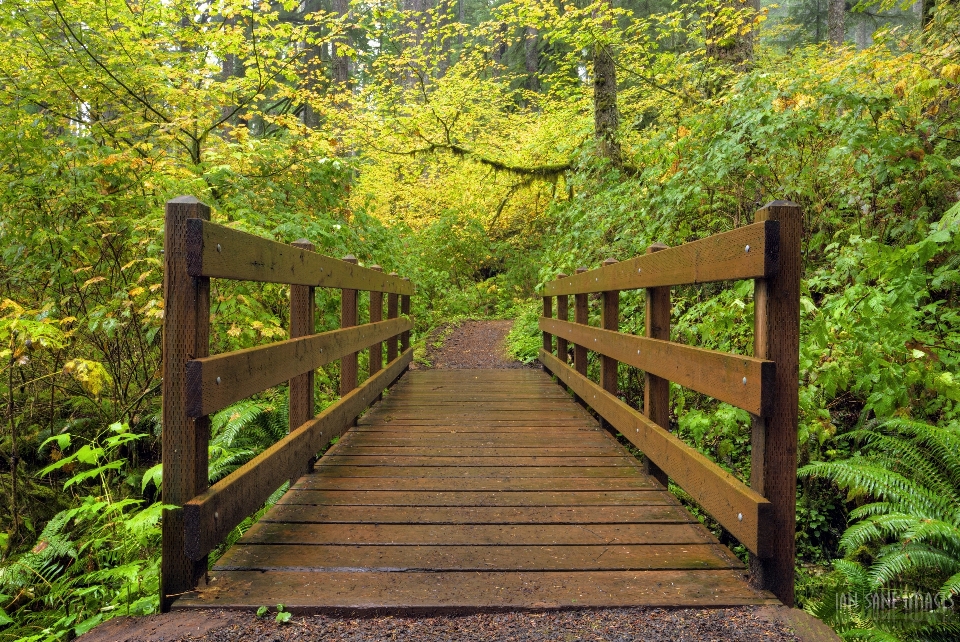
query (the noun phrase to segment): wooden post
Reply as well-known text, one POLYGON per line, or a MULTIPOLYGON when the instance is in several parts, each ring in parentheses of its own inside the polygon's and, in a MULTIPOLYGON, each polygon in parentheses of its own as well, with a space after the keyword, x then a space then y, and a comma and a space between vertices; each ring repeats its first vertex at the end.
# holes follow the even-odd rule
MULTIPOLYGON (((552 353, 553 349, 553 338, 551 334, 547 332, 542 332, 542 346, 545 351, 552 353)), ((547 318, 552 318, 553 314, 552 309, 552 297, 544 296, 543 299, 543 316, 547 318)), ((542 370, 548 374, 551 374, 548 368, 544 365, 542 365, 542 370)))
MULTIPOLYGON (((589 320, 588 299, 588 294, 575 294, 575 323, 587 325, 589 320)), ((574 351, 574 365, 577 372, 585 376, 587 375, 587 347, 576 344, 574 351)), ((580 267, 576 269, 576 273, 579 274, 587 271, 586 267, 580 267)))
MULTIPOLYGON (((182 594, 195 588, 207 571, 207 558, 192 561, 186 557, 183 512, 181 506, 208 488, 208 445, 210 429, 209 417, 191 418, 186 413, 186 362, 192 359, 209 356, 209 278, 195 278, 188 275, 186 251, 186 221, 192 218, 210 220, 210 208, 193 197, 182 196, 167 202, 165 214, 164 261, 164 315, 162 341, 163 359, 162 402, 162 460, 163 464, 162 501, 177 508, 163 511, 160 589, 160 607, 162 612, 168 612, 174 600, 182 594)), ((238 251, 238 248, 223 248, 224 251, 238 251)))
MULTIPOLYGON (((383 292, 370 291, 369 309, 370 323, 376 323, 382 321, 383 311, 383 292)), ((383 368, 383 351, 381 342, 377 342, 370 347, 369 360, 369 376, 373 376, 377 372, 383 368)), ((378 272, 382 272, 383 268, 378 265, 373 265, 369 268, 378 272)))
MULTIPOLYGON (((399 295, 389 292, 387 298, 388 304, 387 319, 393 319, 398 317, 398 309, 399 295)), ((398 337, 395 336, 387 339, 387 359, 388 363, 394 361, 398 356, 398 337)), ((398 276, 397 272, 392 272, 389 276, 398 276)))
MULTIPOLYGON (((557 319, 565 321, 569 321, 569 312, 568 308, 569 302, 569 295, 561 295, 557 297, 557 319)), ((568 343, 566 339, 557 336, 557 357, 565 364, 569 362, 568 343)), ((560 273, 558 279, 567 278, 568 274, 560 273)))
MULTIPOLYGON (((340 389, 340 395, 344 396, 357 387, 357 353, 352 353, 341 358, 340 389)), ((341 328, 356 326, 358 318, 357 299, 357 290, 351 289, 342 289, 341 304, 341 328)), ((352 255, 347 255, 342 260, 348 263, 357 264, 358 260, 352 255)))
MULTIPOLYGON (((619 291, 614 290, 602 292, 601 328, 614 331, 619 331, 619 291)), ((618 385, 618 370, 619 362, 610 356, 601 355, 601 386, 608 392, 616 396, 618 385)), ((603 261, 602 266, 612 265, 618 262, 611 258, 603 261)), ((606 421, 601 419, 601 425, 609 429, 611 428, 606 421)))
MULTIPOLYGON (((588 294, 576 294, 574 297, 574 319, 575 323, 587 325, 589 320, 588 294)), ((578 344, 574 344, 574 367, 577 372, 585 376, 587 375, 588 356, 587 347, 578 344)), ((574 395, 575 401, 580 404, 586 406, 585 402, 579 396, 574 395)), ((580 267, 575 269, 575 273, 579 274, 588 270, 584 267, 580 267)))
POLYGON ((762 558, 750 557, 750 582, 756 587, 772 591, 787 607, 794 605, 794 571, 795 567, 796 491, 799 365, 799 299, 801 271, 802 214, 799 205, 788 201, 773 201, 757 212, 756 221, 780 221, 779 268, 775 277, 755 280, 755 356, 776 362, 773 411, 767 416, 753 418, 751 487, 770 501, 772 522, 760 524, 761 534, 769 543, 770 556, 762 558))
MULTIPOLYGON (((646 288, 645 328, 647 337, 666 340, 670 339, 671 305, 671 292, 669 286, 646 288)), ((644 414, 652 421, 668 431, 670 427, 670 405, 669 380, 645 372, 644 401, 644 414)), ((659 481, 664 487, 668 487, 668 476, 649 459, 645 458, 645 471, 659 481)), ((647 254, 667 249, 667 245, 656 243, 647 248, 647 254)))
MULTIPOLYGON (((400 313, 405 316, 409 317, 410 313, 411 297, 408 295, 401 295, 400 300, 400 313)), ((400 334, 400 351, 401 353, 407 350, 410 344, 410 331, 405 331, 400 334)), ((409 277, 404 277, 402 280, 409 281, 409 277)))
MULTIPOLYGON (((292 378, 289 383, 288 422, 288 433, 314 417, 315 412, 314 397, 314 370, 292 378)), ((290 285, 290 322, 289 335, 290 339, 315 334, 315 287, 300 285, 290 285)), ((315 245, 306 239, 300 239, 290 245, 310 251, 315 251, 315 245)), ((304 462, 303 474, 309 471, 309 462, 304 462)), ((291 479, 291 486, 296 480, 291 479)))

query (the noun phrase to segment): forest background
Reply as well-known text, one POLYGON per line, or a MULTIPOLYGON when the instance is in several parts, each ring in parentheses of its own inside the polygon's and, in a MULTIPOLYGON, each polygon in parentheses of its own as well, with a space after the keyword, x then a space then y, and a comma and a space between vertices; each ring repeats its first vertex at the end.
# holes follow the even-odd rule
MULTIPOLYGON (((767 7, 739 0, 448 1, 13 0, 0 6, 0 289, 0 391, 5 407, 0 442, 0 639, 68 640, 114 615, 151 613, 158 607, 160 336, 163 313, 161 261, 163 203, 183 193, 211 204, 215 221, 287 243, 305 236, 330 256, 352 255, 413 279, 416 339, 422 344, 439 325, 476 315, 518 319, 509 343, 516 357, 531 361, 538 346, 536 288, 559 273, 640 254, 654 241, 674 245, 750 223, 757 207, 773 199, 793 199, 804 212, 797 583, 800 605, 828 621, 847 639, 898 640, 956 639, 960 584, 960 247, 958 94, 960 27, 956 5, 882 0, 791 0, 767 7), (866 597, 883 589, 900 596, 934 595, 936 604, 920 613, 871 611, 866 597), (838 594, 862 598, 838 609, 838 594)), ((745 354, 752 352, 752 286, 676 288, 673 340, 745 354)), ((286 337, 287 289, 273 285, 214 283, 211 352, 247 347, 286 337)), ((743 480, 749 477, 749 416, 738 409, 674 387, 671 428, 743 480)), ((217 481, 285 433, 285 389, 274 389, 214 417, 209 479, 217 481)), ((643 332, 642 292, 623 293, 621 331, 643 332)), ((642 373, 622 367, 618 394, 635 406, 642 397, 642 373)), ((335 401, 339 371, 334 363, 315 378, 322 403, 335 401)), ((321 326, 337 326, 338 292, 318 293, 321 326)), ((708 516, 701 518, 740 555, 746 552, 708 516)))

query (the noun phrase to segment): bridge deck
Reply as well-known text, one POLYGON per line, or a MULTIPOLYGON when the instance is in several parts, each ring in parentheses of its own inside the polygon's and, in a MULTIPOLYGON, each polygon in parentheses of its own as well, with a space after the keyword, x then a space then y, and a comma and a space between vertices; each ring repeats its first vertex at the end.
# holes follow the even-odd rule
POLYGON ((599 606, 723 606, 777 602, 770 593, 754 591, 744 580, 744 566, 652 478, 644 474, 635 459, 543 373, 531 370, 439 370, 409 372, 290 491, 215 564, 208 585, 176 601, 174 608, 253 608, 280 603, 297 612, 350 611, 388 611, 425 612, 599 606))

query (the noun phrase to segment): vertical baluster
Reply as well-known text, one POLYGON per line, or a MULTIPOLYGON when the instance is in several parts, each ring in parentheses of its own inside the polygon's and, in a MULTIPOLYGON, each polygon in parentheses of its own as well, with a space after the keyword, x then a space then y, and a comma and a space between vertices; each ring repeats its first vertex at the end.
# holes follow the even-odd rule
MULTIPOLYGON (((561 295, 557 297, 557 319, 565 321, 569 321, 569 312, 568 308, 569 302, 569 295, 561 295)), ((567 339, 557 336, 557 357, 565 364, 569 362, 569 352, 567 339)), ((568 274, 560 273, 557 279, 562 279, 567 278, 568 274)))
POLYGON ((770 501, 772 520, 761 521, 759 537, 769 542, 770 557, 750 559, 751 583, 755 586, 772 591, 787 607, 794 604, 795 533, 796 523, 796 458, 799 400, 799 299, 801 270, 802 215, 798 205, 787 201, 774 201, 756 213, 756 221, 779 221, 779 269, 773 278, 755 280, 755 356, 775 362, 773 411, 767 416, 753 418, 751 487, 770 501))
MULTIPOLYGON (((403 316, 410 317, 410 311, 411 299, 410 295, 402 295, 400 298, 400 312, 403 316)), ((411 332, 408 330, 400 334, 400 352, 402 353, 409 349, 411 332)), ((404 277, 403 281, 409 281, 409 277, 404 277)))
MULTIPOLYGON (((315 333, 315 287, 302 285, 290 285, 290 322, 289 335, 291 339, 315 333)), ((289 380, 288 431, 294 430, 314 416, 314 371, 310 371, 289 380)), ((314 251, 315 247, 309 240, 301 239, 290 244, 304 250, 314 251)), ((309 471, 309 462, 304 462, 303 474, 309 471)), ((292 484, 296 479, 290 479, 292 484)))
MULTIPOLYGON (((601 328, 615 332, 619 330, 619 291, 613 290, 602 292, 601 328)), ((618 369, 619 363, 615 358, 601 355, 601 386, 609 393, 616 395, 618 387, 618 369)), ((611 258, 603 261, 602 266, 609 266, 618 262, 611 258)), ((605 420, 601 420, 601 424, 609 430, 611 428, 605 420)))
MULTIPOLYGON (((352 353, 341 358, 340 393, 343 397, 357 387, 357 353, 352 353)), ((357 297, 357 289, 342 289, 341 302, 341 328, 356 326, 358 320, 357 297)), ((359 261, 352 255, 347 255, 342 260, 347 263, 356 265, 359 261)))
MULTIPOLYGON (((574 295, 575 301, 575 309, 574 314, 576 323, 587 325, 589 320, 588 295, 584 293, 574 295)), ((585 376, 587 375, 587 364, 588 358, 587 351, 587 347, 577 344, 574 350, 574 365, 577 372, 585 376)), ((576 269, 576 273, 579 274, 587 271, 586 267, 580 267, 576 269)))
MULTIPOLYGON (((671 308, 671 293, 669 286, 646 288, 646 337, 669 340, 670 336, 671 308)), ((655 423, 668 430, 670 426, 670 404, 669 381, 649 373, 645 373, 644 400, 644 414, 655 423)), ((667 488, 669 476, 647 458, 645 462, 645 470, 667 488)), ((647 248, 648 254, 667 249, 667 245, 656 243, 647 248)))
MULTIPOLYGON (((543 296, 543 316, 547 318, 552 318, 553 312, 552 297, 548 296, 543 296)), ((545 331, 542 334, 542 348, 548 353, 552 353, 553 349, 553 338, 551 334, 545 331)), ((542 365, 542 370, 548 374, 551 374, 549 369, 544 365, 542 365)))
MULTIPOLYGON (((378 291, 370 291, 369 311, 370 323, 376 323, 382 321, 383 313, 383 293, 378 291)), ((371 377, 383 367, 383 357, 382 342, 376 342, 370 347, 369 358, 369 375, 371 377)), ((370 269, 381 273, 384 269, 378 265, 371 265, 370 269)))
MULTIPOLYGON (((190 418, 186 411, 186 362, 209 355, 210 279, 190 277, 187 269, 186 232, 187 220, 193 218, 210 220, 210 208, 193 197, 183 196, 167 202, 165 216, 164 261, 164 293, 165 309, 162 338, 163 360, 162 401, 162 457, 164 474, 162 484, 162 501, 169 505, 181 506, 208 488, 208 447, 210 428, 210 417, 190 418)), ((163 510, 160 597, 160 611, 167 612, 178 596, 194 588, 207 571, 207 557, 194 561, 187 558, 185 551, 183 508, 163 510)))
MULTIPOLYGON (((393 319, 398 317, 398 310, 399 296, 395 293, 388 293, 387 299, 388 303, 387 319, 393 319)), ((387 339, 387 359, 388 363, 394 361, 398 356, 398 337, 394 336, 387 339)), ((389 276, 398 276, 397 272, 392 272, 389 276)))

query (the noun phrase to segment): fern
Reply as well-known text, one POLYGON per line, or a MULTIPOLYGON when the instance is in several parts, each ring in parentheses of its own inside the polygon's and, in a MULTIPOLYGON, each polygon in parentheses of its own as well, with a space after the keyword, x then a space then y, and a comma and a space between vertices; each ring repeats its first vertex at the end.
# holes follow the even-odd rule
POLYGON ((800 477, 819 477, 828 479, 847 492, 849 499, 868 502, 850 512, 851 523, 841 539, 841 547, 850 556, 866 555, 873 560, 867 569, 851 559, 835 561, 836 587, 808 609, 835 626, 844 640, 919 640, 954 639, 960 628, 955 612, 939 613, 940 618, 904 626, 902 622, 872 621, 874 616, 862 610, 856 613, 842 613, 832 604, 840 593, 861 596, 890 586, 925 592, 932 588, 945 599, 960 593, 960 431, 958 425, 938 426, 902 419, 895 419, 842 436, 860 448, 860 454, 843 461, 811 463, 799 471, 800 477))

